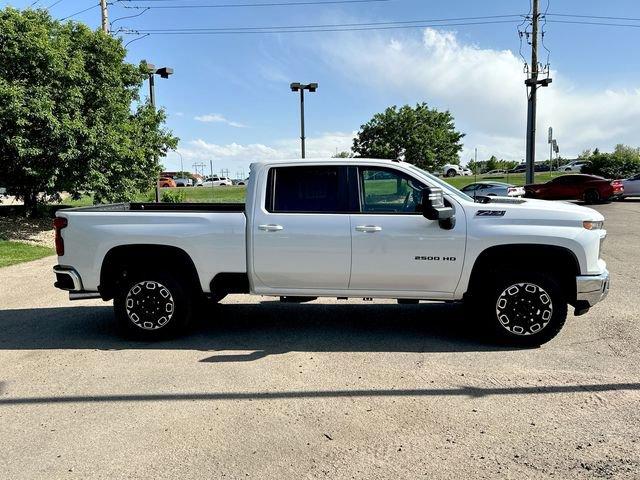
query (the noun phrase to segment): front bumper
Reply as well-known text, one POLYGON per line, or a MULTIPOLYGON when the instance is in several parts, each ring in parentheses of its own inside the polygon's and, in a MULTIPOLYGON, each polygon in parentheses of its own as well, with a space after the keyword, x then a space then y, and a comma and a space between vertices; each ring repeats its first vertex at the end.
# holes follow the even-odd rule
POLYGON ((598 275, 578 276, 576 278, 576 302, 585 303, 590 307, 604 299, 608 293, 610 284, 609 273, 605 268, 604 272, 598 275))

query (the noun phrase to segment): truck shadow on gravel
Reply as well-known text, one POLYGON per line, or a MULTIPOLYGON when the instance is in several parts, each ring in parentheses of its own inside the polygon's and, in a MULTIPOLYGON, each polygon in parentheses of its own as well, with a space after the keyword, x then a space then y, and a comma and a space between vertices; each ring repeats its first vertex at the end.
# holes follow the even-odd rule
POLYGON ((156 342, 144 342, 122 337, 115 327, 112 309, 109 305, 6 310, 0 311, 0 349, 95 349, 106 350, 141 349, 169 349, 199 350, 209 352, 224 351, 201 361, 207 362, 244 362, 291 351, 352 352, 441 352, 507 350, 485 340, 469 320, 464 318, 463 307, 453 304, 430 304, 408 305, 378 304, 363 305, 307 304, 285 304, 276 301, 259 304, 219 304, 202 313, 187 335, 156 342), (240 354, 225 354, 234 350, 244 351, 240 354))

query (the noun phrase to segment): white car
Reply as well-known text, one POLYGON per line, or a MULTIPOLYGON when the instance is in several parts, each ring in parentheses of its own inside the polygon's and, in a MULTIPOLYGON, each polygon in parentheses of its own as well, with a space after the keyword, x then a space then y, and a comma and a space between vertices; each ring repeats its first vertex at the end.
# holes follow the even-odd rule
POLYGON ((466 175, 470 175, 473 173, 468 169, 466 169, 461 166, 456 164, 447 164, 443 166, 442 172, 445 177, 452 177, 460 175, 461 176, 466 175), (465 170, 466 170, 470 173, 465 173, 465 170))
POLYGON ((176 177, 173 179, 176 184, 177 187, 189 187, 193 185, 193 181, 191 178, 181 177, 176 177))
POLYGON ((618 198, 635 197, 637 196, 640 197, 640 173, 622 181, 623 189, 623 193, 618 198))
POLYGON ((574 161, 560 167, 559 169, 560 171, 569 172, 581 173, 582 169, 582 167, 588 163, 590 163, 587 161, 574 161))
MULTIPOLYGON (((183 329, 199 310, 194 308, 204 296, 214 301, 235 293, 285 297, 283 301, 307 301, 316 297, 392 298, 404 303, 422 300, 469 302, 475 322, 501 341, 520 346, 536 346, 553 338, 562 329, 570 304, 579 316, 606 296, 610 278, 600 248, 606 234, 600 212, 570 203, 488 196, 479 202, 417 167, 401 161, 335 158, 323 160, 286 160, 252 164, 245 203, 198 204, 146 203, 125 203, 58 210, 54 222, 58 263, 54 268, 57 288, 70 291, 72 298, 99 297, 106 301, 113 299, 115 317, 125 331, 152 340, 183 329), (171 269, 158 269, 158 258, 171 269)), ((208 316, 220 315, 216 309, 207 310, 208 316)), ((590 328, 581 322, 576 328, 590 328)))
POLYGON ((198 184, 198 186, 210 187, 221 186, 229 186, 233 185, 232 180, 226 177, 214 175, 215 176, 208 177, 203 180, 201 184, 198 184))

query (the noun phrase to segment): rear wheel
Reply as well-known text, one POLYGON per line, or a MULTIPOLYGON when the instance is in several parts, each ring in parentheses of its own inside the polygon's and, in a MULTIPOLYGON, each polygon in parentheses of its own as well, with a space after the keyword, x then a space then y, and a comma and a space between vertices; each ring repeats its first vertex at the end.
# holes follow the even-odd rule
POLYGON ((480 312, 495 339, 500 342, 516 346, 531 347, 546 343, 557 335, 564 325, 567 314, 567 298, 559 286, 550 276, 539 273, 525 273, 519 274, 499 273, 493 285, 480 294, 480 312))
POLYGON ((456 170, 452 169, 449 169, 446 173, 446 177, 455 177, 456 175, 456 170))
POLYGON ((115 316, 120 328, 126 333, 133 335, 139 338, 150 340, 161 338, 183 331, 191 320, 192 312, 192 300, 179 280, 172 275, 162 272, 136 275, 124 283, 114 298, 114 308, 115 316))
POLYGON ((594 189, 590 189, 585 192, 583 196, 584 202, 588 204, 592 204, 596 203, 600 201, 600 195, 598 191, 594 189))

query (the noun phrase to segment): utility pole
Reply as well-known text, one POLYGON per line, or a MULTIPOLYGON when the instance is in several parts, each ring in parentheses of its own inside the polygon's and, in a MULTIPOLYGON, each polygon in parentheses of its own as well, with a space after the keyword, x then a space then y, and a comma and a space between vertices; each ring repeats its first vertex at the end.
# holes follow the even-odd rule
POLYGON ((530 77, 525 80, 525 84, 529 90, 528 98, 527 119, 526 152, 526 184, 534 183, 535 147, 536 119, 536 109, 537 91, 538 85, 546 87, 551 81, 550 77, 538 81, 538 60, 537 56, 538 38, 538 27, 540 15, 539 10, 539 0, 532 0, 532 14, 531 53, 530 77))
POLYGON ((107 0, 100 0, 101 14, 101 21, 102 31, 107 34, 109 34, 109 22, 108 15, 107 0))

